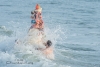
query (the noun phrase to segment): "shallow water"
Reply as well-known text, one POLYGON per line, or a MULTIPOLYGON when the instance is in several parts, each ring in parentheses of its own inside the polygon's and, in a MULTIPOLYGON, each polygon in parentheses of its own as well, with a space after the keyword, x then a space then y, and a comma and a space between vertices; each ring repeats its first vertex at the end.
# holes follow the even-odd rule
POLYGON ((48 0, 50 1, 44 0, 29 0, 31 1, 26 0, 22 1, 18 0, 14 1, 14 0, 7 1, 9 0, 1 0, 0 3, 0 67, 43 67, 100 67, 100 7, 100 0, 48 0), (41 5, 41 6, 43 10, 42 12, 44 23, 45 21, 45 30, 47 37, 51 40, 52 40, 54 48, 55 60, 51 60, 47 59, 39 54, 35 51, 32 53, 28 50, 32 49, 31 46, 17 46, 20 47, 20 48, 18 52, 17 53, 15 48, 14 50, 14 43, 15 39, 19 38, 23 39, 27 34, 27 32, 31 24, 30 23, 31 19, 30 18, 30 14, 31 10, 33 10, 37 2, 38 3, 41 5), (7 61, 17 62, 19 61, 24 63, 22 64, 21 64, 15 63, 17 64, 11 63, 13 64, 7 64, 7 61), (24 53, 20 53, 21 50, 24 53))

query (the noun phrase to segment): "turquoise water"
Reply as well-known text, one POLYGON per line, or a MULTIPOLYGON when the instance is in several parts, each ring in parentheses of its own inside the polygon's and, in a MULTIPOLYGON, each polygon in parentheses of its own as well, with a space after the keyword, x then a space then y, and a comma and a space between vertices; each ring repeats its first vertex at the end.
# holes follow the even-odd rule
POLYGON ((23 1, 17 0, 1 0, 0 3, 0 67, 100 67, 100 0, 48 0, 21 0, 23 1), (50 60, 42 58, 40 57, 42 56, 36 56, 39 54, 24 54, 16 53, 12 53, 15 51, 14 46, 14 40, 18 38, 22 38, 26 35, 29 28, 31 24, 30 22, 31 20, 30 15, 31 10, 33 10, 37 2, 38 3, 41 5, 41 6, 43 10, 42 12, 44 23, 45 21, 45 27, 47 36, 52 40, 54 47, 55 60, 50 60), (32 64, 8 64, 6 63, 8 60, 13 61, 22 59, 22 57, 19 56, 23 56, 23 59, 29 62, 31 61, 34 63, 32 64))

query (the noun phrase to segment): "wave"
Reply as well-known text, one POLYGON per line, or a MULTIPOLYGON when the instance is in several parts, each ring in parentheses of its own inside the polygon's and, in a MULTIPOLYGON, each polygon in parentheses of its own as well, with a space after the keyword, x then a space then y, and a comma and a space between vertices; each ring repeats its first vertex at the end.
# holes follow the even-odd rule
MULTIPOLYGON (((26 34, 22 32, 19 31, 22 29, 23 28, 16 28, 15 31, 16 29, 16 35, 15 35, 12 34, 15 34, 15 33, 12 32, 14 31, 9 30, 4 26, 0 26, 0 29, 2 34, 1 34, 3 38, 2 39, 0 42, 0 63, 1 61, 0 66, 3 67, 14 67, 12 66, 19 67, 30 67, 28 66, 33 67, 69 67, 71 66, 60 64, 59 63, 61 62, 57 63, 56 61, 48 59, 42 55, 40 51, 34 50, 32 46, 30 44, 30 47, 27 43, 27 45, 22 44, 20 45, 15 45, 15 42, 16 38, 21 38, 22 40, 26 37, 24 36, 24 37, 22 36, 17 35, 18 34, 20 33, 22 35, 22 34, 24 35, 26 34), (10 33, 10 34, 7 32, 5 31, 9 31, 10 33), (3 30, 4 34, 2 32, 3 30), (13 35, 12 37, 11 35, 12 35, 13 35)), ((52 30, 48 28, 45 29, 45 31, 46 33, 44 34, 49 35, 45 37, 50 38, 48 39, 52 40, 54 48, 57 42, 57 38, 59 40, 60 38, 59 31, 61 31, 59 27, 56 27, 56 28, 52 30)), ((12 30, 14 30, 13 28, 12 30)))
POLYGON ((9 30, 4 26, 0 26, 0 35, 1 35, 5 36, 3 35, 10 36, 13 34, 13 31, 9 30))

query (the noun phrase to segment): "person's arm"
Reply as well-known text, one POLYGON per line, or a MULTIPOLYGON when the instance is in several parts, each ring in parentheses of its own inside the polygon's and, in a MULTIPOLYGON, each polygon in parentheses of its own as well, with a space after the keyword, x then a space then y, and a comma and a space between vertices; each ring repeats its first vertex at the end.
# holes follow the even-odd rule
POLYGON ((38 13, 36 13, 36 18, 35 19, 37 23, 38 21, 37 22, 38 19, 38 13))
POLYGON ((43 51, 47 49, 48 48, 36 48, 36 50, 40 50, 43 51))
POLYGON ((44 23, 42 17, 42 15, 41 12, 39 17, 42 23, 44 23))
POLYGON ((44 22, 42 18, 42 14, 40 14, 40 20, 42 24, 42 27, 40 28, 44 28, 44 22))
POLYGON ((35 19, 34 15, 31 15, 31 17, 34 21, 35 19))

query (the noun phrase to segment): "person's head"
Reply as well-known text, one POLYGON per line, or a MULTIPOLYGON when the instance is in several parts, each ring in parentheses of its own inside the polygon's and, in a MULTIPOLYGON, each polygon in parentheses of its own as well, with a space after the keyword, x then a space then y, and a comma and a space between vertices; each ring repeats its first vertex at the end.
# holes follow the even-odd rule
POLYGON ((39 4, 36 4, 35 11, 37 11, 41 13, 42 11, 42 9, 39 4))
POLYGON ((46 46, 47 48, 51 46, 52 44, 53 43, 49 40, 48 39, 46 46))
POLYGON ((32 12, 31 10, 31 14, 34 14, 33 10, 32 12))
POLYGON ((35 14, 38 13, 34 10, 35 11, 31 11, 31 14, 35 14))

